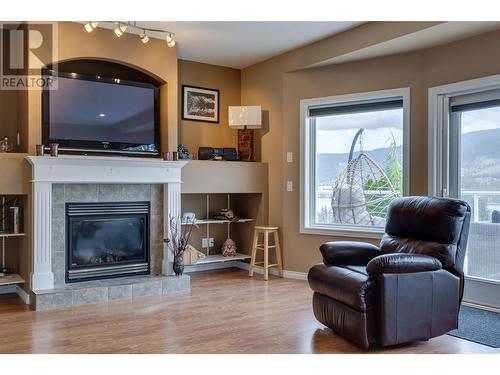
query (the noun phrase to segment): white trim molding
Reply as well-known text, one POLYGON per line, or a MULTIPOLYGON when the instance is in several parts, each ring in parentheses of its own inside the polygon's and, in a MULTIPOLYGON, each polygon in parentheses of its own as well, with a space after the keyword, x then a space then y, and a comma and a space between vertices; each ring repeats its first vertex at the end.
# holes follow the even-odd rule
MULTIPOLYGON (((248 271, 249 269, 249 263, 241 261, 228 261, 224 262, 194 265, 187 265, 185 269, 185 273, 202 272, 200 271, 215 270, 229 268, 237 268, 248 271)), ((284 270, 283 273, 283 278, 301 280, 307 280, 307 273, 294 271, 284 270)), ((264 274, 264 270, 262 266, 255 266, 254 272, 258 274, 264 274)), ((279 273, 278 269, 273 267, 269 269, 270 274, 278 277, 279 273)))
MULTIPOLYGON (((181 198, 180 194, 181 174, 181 168, 188 162, 184 161, 165 161, 158 159, 85 156, 62 156, 58 157, 42 156, 27 156, 26 158, 32 166, 32 180, 33 204, 31 213, 32 217, 32 241, 33 261, 31 279, 31 287, 33 291, 53 289, 54 285, 54 276, 52 270, 51 248, 52 206, 52 184, 56 183, 71 184, 77 183, 82 184, 163 184, 165 195, 163 216, 168 223, 168 216, 176 216, 180 214, 181 198)), ((171 261, 168 257, 168 251, 164 248, 164 255, 167 259, 163 262, 162 273, 171 275, 171 261)), ((168 225, 164 227, 164 236, 168 235, 167 229, 168 225)))
MULTIPOLYGON (((471 94, 476 94, 488 91, 500 89, 500 74, 486 77, 453 83, 429 88, 428 93, 428 175, 428 195, 449 197, 450 183, 450 156, 450 141, 449 137, 450 115, 450 100, 454 97, 471 94)), ((499 282, 465 275, 464 302, 500 309, 499 282)))
POLYGON ((311 205, 314 198, 313 191, 314 172, 310 161, 315 157, 313 145, 314 141, 314 135, 309 128, 308 108, 312 106, 323 106, 343 104, 354 104, 366 102, 372 102, 394 99, 403 99, 403 194, 407 196, 409 192, 410 164, 410 87, 399 88, 318 98, 300 100, 300 192, 300 233, 321 235, 381 239, 383 232, 383 228, 374 228, 351 225, 331 225, 311 223, 311 205))
POLYGON ((15 292, 21 299, 25 304, 29 305, 30 303, 30 296, 21 286, 17 285, 15 285, 15 292))
POLYGON ((448 192, 448 184, 447 182, 449 174, 448 167, 448 132, 449 110, 449 101, 451 97, 485 91, 489 90, 500 89, 500 74, 486 77, 453 83, 429 88, 428 91, 428 164, 428 195, 441 196, 447 196, 448 192))
MULTIPOLYGON (((303 272, 291 271, 287 270, 283 270, 283 278, 293 279, 300 280, 307 280, 307 273, 303 272)), ((236 261, 234 265, 239 268, 245 270, 249 271, 249 264, 241 261, 236 261)), ((264 274, 264 268, 261 266, 255 266, 254 272, 260 274, 264 274)), ((279 272, 278 269, 273 267, 269 269, 270 274, 275 276, 279 276, 279 272)))

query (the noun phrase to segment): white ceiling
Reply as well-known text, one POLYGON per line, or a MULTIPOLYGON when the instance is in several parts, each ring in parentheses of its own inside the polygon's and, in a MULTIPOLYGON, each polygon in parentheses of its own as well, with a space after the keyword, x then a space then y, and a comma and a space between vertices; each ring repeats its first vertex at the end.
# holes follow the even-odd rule
POLYGON ((428 48, 485 33, 500 28, 500 22, 469 21, 467 22, 446 22, 384 42, 372 45, 368 47, 346 54, 338 56, 310 66, 314 67, 326 65, 336 64, 396 54, 428 48))
POLYGON ((362 24, 364 22, 342 21, 320 22, 285 21, 279 22, 159 22, 137 22, 137 26, 166 30, 173 32, 178 43, 178 57, 182 59, 237 68, 241 69, 272 57, 362 24))
MULTIPOLYGON (((231 22, 206 21, 137 21, 135 26, 164 30, 174 33, 177 44, 179 58, 199 62, 241 69, 294 49, 360 25, 366 22, 344 21, 238 21, 231 22)), ((341 63, 377 57, 430 47, 490 31, 500 27, 500 22, 444 22, 435 26, 397 38, 311 65, 310 67, 341 63)), ((100 23, 99 27, 114 28, 113 24, 100 23)), ((150 34, 151 37, 164 38, 164 34, 150 34)), ((126 32, 134 32, 131 28, 126 32)))

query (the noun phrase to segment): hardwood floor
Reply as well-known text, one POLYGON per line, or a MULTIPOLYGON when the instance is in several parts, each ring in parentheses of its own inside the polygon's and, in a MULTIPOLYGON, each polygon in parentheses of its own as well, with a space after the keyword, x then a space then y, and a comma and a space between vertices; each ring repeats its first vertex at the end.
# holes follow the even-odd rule
POLYGON ((192 274, 192 291, 167 296, 149 297, 126 301, 119 301, 44 312, 28 311, 15 296, 0 296, 0 353, 246 353, 483 353, 499 353, 499 349, 494 349, 446 335, 426 342, 383 349, 362 350, 339 337, 316 321, 311 310, 311 292, 306 281, 282 279, 271 276, 268 282, 263 281, 261 275, 257 275, 251 280, 243 270, 227 269, 192 274))

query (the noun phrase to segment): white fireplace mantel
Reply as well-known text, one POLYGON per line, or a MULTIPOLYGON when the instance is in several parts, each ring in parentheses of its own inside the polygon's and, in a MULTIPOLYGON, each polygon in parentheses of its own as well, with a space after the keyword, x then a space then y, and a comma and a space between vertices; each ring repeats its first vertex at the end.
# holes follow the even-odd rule
MULTIPOLYGON (((165 161, 157 159, 114 157, 82 156, 62 156, 57 157, 43 156, 27 156, 26 158, 32 166, 32 236, 33 268, 31 280, 31 289, 35 291, 54 288, 54 277, 51 264, 52 202, 52 184, 56 183, 71 184, 162 184, 164 188, 164 219, 173 216, 179 216, 181 212, 181 168, 188 162, 184 161, 165 161)), ((163 274, 171 274, 172 262, 168 250, 164 247, 162 269, 163 274)), ((164 220, 164 238, 168 238, 168 220, 164 220)))

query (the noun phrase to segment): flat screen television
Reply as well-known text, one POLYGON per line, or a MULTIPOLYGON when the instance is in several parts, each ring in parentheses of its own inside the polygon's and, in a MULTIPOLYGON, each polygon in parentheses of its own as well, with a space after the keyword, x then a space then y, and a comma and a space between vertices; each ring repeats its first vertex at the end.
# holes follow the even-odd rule
POLYGON ((160 154, 159 143, 158 87, 150 83, 126 81, 115 78, 107 78, 99 76, 89 76, 73 73, 57 72, 57 89, 44 90, 42 94, 43 142, 46 147, 51 143, 58 143, 61 151, 84 153, 116 153, 130 155, 139 155, 156 156, 160 154))

